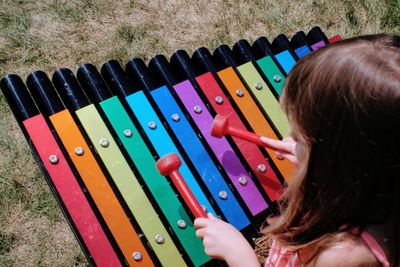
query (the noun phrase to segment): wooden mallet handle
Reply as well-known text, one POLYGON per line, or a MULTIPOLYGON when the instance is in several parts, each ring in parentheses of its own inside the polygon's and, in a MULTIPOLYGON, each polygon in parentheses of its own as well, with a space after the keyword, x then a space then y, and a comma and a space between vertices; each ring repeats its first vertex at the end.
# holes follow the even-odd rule
POLYGON ((202 217, 207 218, 206 212, 204 210, 195 197, 183 178, 178 169, 181 165, 181 162, 177 154, 173 153, 164 156, 157 161, 156 166, 158 170, 162 176, 169 176, 178 190, 180 194, 189 208, 196 218, 202 217))

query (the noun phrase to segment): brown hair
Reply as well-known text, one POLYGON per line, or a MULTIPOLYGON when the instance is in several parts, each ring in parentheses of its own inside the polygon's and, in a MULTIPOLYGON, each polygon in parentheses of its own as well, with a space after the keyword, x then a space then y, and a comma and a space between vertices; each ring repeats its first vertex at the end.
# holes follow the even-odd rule
POLYGON ((314 52, 300 60, 288 75, 281 101, 282 105, 292 124, 294 134, 304 143, 307 151, 306 159, 300 164, 298 175, 288 187, 280 200, 281 215, 267 220, 271 224, 263 231, 283 245, 297 250, 313 244, 320 248, 337 240, 340 231, 349 229, 356 226, 361 228, 373 224, 384 224, 390 222, 394 244, 389 257, 395 259, 395 264, 399 264, 400 168, 400 37, 387 35, 370 35, 349 39, 333 44, 314 52))

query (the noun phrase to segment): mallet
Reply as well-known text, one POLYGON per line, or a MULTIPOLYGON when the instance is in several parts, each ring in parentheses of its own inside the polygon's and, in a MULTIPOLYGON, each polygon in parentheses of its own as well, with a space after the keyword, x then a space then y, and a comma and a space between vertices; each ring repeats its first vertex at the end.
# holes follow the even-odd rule
POLYGON ((206 212, 204 210, 195 197, 183 178, 178 169, 181 165, 181 161, 176 153, 172 153, 164 156, 157 161, 156 166, 158 170, 162 176, 169 176, 178 190, 187 205, 196 218, 202 217, 207 218, 206 212))
POLYGON ((226 135, 230 135, 241 139, 246 140, 260 146, 262 146, 270 148, 270 147, 263 142, 261 141, 260 136, 249 131, 235 128, 229 125, 229 121, 227 117, 223 116, 224 115, 217 114, 213 121, 211 129, 211 135, 218 138, 221 138, 226 135))

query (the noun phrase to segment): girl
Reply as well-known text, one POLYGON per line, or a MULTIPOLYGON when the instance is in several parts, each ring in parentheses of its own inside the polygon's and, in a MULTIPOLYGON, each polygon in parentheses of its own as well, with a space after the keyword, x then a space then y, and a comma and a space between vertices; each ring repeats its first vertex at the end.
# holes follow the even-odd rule
MULTIPOLYGON (((298 173, 279 201, 280 215, 267 220, 269 226, 262 230, 274 240, 265 266, 400 266, 400 151, 400 36, 371 35, 350 39, 327 46, 300 60, 293 69, 287 78, 281 102, 292 126, 291 138, 280 141, 263 138, 265 144, 275 147, 278 158, 287 158, 298 165, 298 173)), ((257 258, 251 247, 237 230, 228 224, 209 215, 208 219, 204 218, 196 219, 197 236, 202 239, 206 252, 209 256, 225 260, 229 266, 260 266, 257 258)))

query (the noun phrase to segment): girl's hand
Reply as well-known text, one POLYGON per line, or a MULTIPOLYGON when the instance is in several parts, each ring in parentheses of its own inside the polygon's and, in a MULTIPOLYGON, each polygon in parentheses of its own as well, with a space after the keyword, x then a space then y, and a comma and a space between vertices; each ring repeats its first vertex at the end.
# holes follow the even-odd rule
POLYGON ((265 138, 264 136, 260 138, 262 142, 264 142, 267 146, 276 151, 276 155, 278 159, 286 159, 288 160, 297 166, 299 164, 299 160, 296 151, 297 142, 292 139, 294 138, 290 137, 286 137, 282 139, 284 140, 277 140, 266 137, 265 138))
POLYGON ((256 255, 251 246, 239 231, 231 225, 214 217, 212 214, 208 214, 208 218, 198 218, 194 221, 194 225, 197 230, 196 233, 197 237, 203 240, 203 244, 205 249, 205 252, 208 256, 226 261, 228 265, 232 267, 239 266, 245 266, 249 267, 256 266, 260 266, 256 255))

